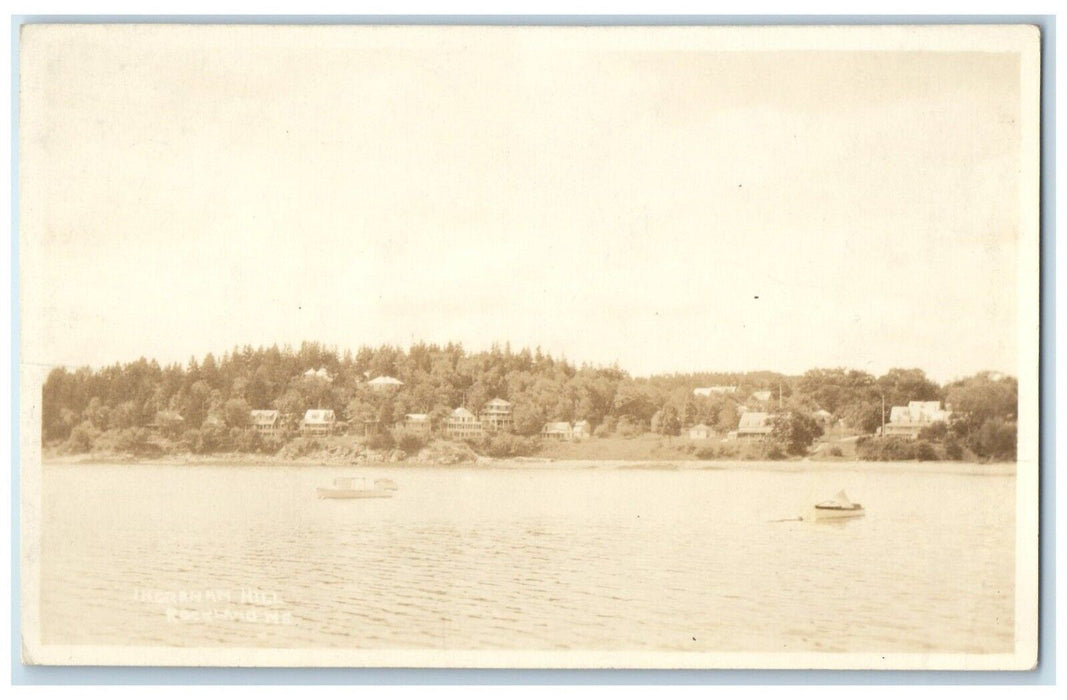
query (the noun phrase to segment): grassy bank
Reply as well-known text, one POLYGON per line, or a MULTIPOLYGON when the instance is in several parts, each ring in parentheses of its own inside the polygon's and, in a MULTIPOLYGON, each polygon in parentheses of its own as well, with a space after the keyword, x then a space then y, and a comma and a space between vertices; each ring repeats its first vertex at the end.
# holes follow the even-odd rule
POLYGON ((773 442, 708 439, 698 440, 647 433, 631 437, 614 436, 596 437, 578 441, 563 441, 502 435, 478 442, 469 443, 435 439, 385 441, 361 436, 339 435, 312 438, 296 437, 257 451, 216 450, 196 453, 180 442, 157 439, 142 445, 139 449, 117 449, 112 445, 73 454, 61 444, 44 447, 44 457, 50 461, 78 462, 83 461, 183 463, 206 464, 327 464, 348 465, 396 463, 430 465, 589 463, 651 464, 688 466, 732 462, 762 462, 788 464, 808 461, 824 465, 862 461, 889 463, 981 463, 970 453, 950 461, 941 446, 854 437, 816 442, 804 455, 787 456, 773 442))

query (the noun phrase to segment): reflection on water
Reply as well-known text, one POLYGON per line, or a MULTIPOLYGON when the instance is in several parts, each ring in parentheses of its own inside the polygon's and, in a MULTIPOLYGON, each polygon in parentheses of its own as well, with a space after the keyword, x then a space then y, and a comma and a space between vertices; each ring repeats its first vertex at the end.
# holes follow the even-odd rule
POLYGON ((1013 648, 1014 477, 848 471, 793 473, 751 470, 472 469, 67 465, 49 465, 44 468, 41 605, 44 643, 485 649, 636 649, 746 651, 1008 652, 1013 648), (315 488, 341 475, 390 476, 400 485, 394 498, 347 501, 316 500, 315 488), (779 522, 843 488, 867 509, 867 517, 838 523, 779 522))

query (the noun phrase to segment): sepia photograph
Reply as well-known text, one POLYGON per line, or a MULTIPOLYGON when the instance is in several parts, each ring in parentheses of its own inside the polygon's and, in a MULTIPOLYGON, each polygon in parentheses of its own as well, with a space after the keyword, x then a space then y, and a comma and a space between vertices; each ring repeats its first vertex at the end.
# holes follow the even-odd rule
POLYGON ((65 24, 23 23, 18 34, 19 557, 22 662, 29 665, 490 668, 1029 670, 1038 662, 1040 30, 1035 26, 596 26, 65 24))

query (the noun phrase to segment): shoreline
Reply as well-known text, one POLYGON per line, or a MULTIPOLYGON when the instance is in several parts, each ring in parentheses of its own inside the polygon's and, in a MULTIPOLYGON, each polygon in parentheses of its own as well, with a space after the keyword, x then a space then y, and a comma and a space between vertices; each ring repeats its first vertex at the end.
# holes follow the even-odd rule
POLYGON ((480 457, 475 460, 452 463, 411 460, 400 462, 378 461, 355 462, 312 458, 283 459, 276 456, 241 453, 227 453, 216 455, 180 455, 157 457, 139 457, 119 454, 42 456, 41 466, 104 465, 157 466, 177 466, 322 468, 459 469, 550 470, 591 470, 619 471, 632 470, 657 471, 762 471, 801 473, 821 471, 907 473, 936 473, 984 476, 1015 476, 1017 467, 1015 462, 908 461, 818 460, 807 459, 774 461, 754 460, 658 460, 515 458, 480 457))

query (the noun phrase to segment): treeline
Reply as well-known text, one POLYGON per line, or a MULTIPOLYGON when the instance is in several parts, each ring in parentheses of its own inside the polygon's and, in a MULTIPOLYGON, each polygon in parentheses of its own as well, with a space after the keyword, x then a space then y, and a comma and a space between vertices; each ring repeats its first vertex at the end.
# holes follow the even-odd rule
POLYGON ((514 432, 520 436, 538 436, 546 421, 590 421, 596 435, 631 436, 647 432, 676 435, 688 426, 704 423, 720 434, 736 429, 743 410, 766 410, 794 416, 797 420, 775 432, 798 444, 809 438, 795 435, 797 425, 807 432, 811 414, 821 409, 832 414, 834 424, 856 433, 873 433, 892 407, 916 400, 938 400, 951 404, 955 416, 942 440, 952 439, 981 459, 1013 457, 1018 384, 1013 378, 985 373, 941 387, 918 369, 894 369, 879 377, 849 369, 815 369, 797 377, 771 372, 670 374, 638 379, 616 366, 578 365, 535 349, 513 350, 506 345, 469 353, 460 344, 363 347, 353 354, 306 341, 300 347, 236 348, 217 358, 211 354, 167 367, 146 359, 97 369, 53 369, 43 387, 42 438, 47 445, 65 445, 73 452, 104 446, 122 449, 145 445, 148 426, 193 451, 277 449, 278 444, 264 444, 250 427, 250 409, 278 409, 290 431, 296 429, 306 409, 330 409, 356 433, 369 421, 388 426, 402 421, 407 413, 427 413, 439 429, 452 409, 462 405, 477 413, 488 400, 499 396, 514 404, 514 432), (393 376, 404 383, 395 390, 375 391, 367 381, 378 376, 393 376), (729 386, 733 391, 697 397, 693 389, 708 386, 729 386), (328 377, 304 375, 309 370, 323 369, 328 377), (753 393, 770 392, 761 402, 753 393))

